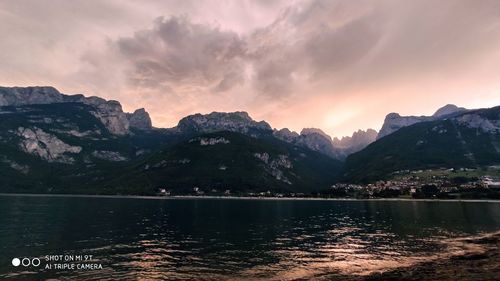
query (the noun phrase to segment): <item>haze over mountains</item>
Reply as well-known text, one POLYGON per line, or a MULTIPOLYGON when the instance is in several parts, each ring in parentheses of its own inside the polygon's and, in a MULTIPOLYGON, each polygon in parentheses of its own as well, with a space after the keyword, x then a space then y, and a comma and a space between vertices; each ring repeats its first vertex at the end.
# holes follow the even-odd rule
POLYGON ((374 130, 357 131, 350 137, 332 138, 319 129, 306 127, 299 133, 285 129, 273 129, 266 121, 255 121, 246 112, 194 114, 181 119, 176 127, 163 129, 152 127, 149 115, 143 108, 131 113, 124 113, 119 102, 80 95, 65 95, 50 87, 0 87, 0 164, 1 190, 8 192, 56 192, 154 194, 159 187, 185 191, 195 186, 207 189, 258 190, 284 190, 298 192, 325 189, 337 181, 364 182, 385 178, 393 172, 404 169, 417 169, 429 167, 476 167, 500 164, 500 108, 469 110, 449 104, 441 108, 432 116, 401 116, 396 113, 389 113, 379 134, 374 130))

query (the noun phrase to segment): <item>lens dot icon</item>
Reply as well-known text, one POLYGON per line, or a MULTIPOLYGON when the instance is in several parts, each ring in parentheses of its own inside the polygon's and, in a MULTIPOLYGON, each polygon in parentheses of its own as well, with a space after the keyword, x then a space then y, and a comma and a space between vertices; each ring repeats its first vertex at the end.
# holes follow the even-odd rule
POLYGON ((12 265, 16 267, 20 265, 21 263, 20 259, 18 258, 13 258, 12 261, 12 265))

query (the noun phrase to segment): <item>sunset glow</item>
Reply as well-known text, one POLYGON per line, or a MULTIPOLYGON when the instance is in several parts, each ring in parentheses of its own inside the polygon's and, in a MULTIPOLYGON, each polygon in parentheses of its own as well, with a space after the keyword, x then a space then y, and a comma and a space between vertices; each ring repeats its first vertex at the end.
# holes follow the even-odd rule
POLYGON ((286 127, 298 131, 305 127, 318 127, 332 136, 351 135, 354 130, 371 128, 379 130, 387 112, 398 112, 404 115, 428 115, 449 102, 467 108, 492 107, 500 104, 500 2, 491 0, 479 1, 456 0, 436 1, 335 1, 308 0, 286 1, 124 1, 9 0, 0 2, 0 62, 0 86, 50 85, 65 93, 80 93, 118 100, 128 112, 139 107, 147 108, 156 127, 174 127, 180 118, 190 114, 217 111, 247 111, 255 120, 265 120, 276 128, 286 127))

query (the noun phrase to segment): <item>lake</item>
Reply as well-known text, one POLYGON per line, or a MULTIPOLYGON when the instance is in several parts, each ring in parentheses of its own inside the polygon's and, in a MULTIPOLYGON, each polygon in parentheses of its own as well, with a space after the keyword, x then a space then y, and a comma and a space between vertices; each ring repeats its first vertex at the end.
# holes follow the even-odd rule
POLYGON ((333 279, 337 276, 358 275, 405 265, 430 258, 436 254, 452 250, 446 241, 455 238, 500 230, 500 203, 490 202, 362 201, 328 200, 258 200, 236 199, 172 199, 25 196, 0 196, 0 278, 27 279, 57 278, 61 280, 146 280, 157 279, 180 280, 290 280, 328 275, 333 279), (48 264, 97 264, 103 268, 66 269, 44 269, 48 264), (40 266, 12 266, 11 261, 15 258, 40 259, 40 266), (47 256, 69 258, 89 258, 85 261, 60 262, 47 260, 47 256))

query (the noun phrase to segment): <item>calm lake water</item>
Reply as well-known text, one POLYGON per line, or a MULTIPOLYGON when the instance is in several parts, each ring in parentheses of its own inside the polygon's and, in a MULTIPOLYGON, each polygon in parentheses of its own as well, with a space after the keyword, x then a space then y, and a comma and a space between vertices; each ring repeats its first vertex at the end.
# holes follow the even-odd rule
POLYGON ((179 280, 250 280, 261 279, 290 280, 330 274, 364 274, 368 272, 402 265, 427 258, 437 253, 450 250, 443 241, 452 238, 500 230, 500 203, 393 201, 336 201, 280 200, 202 199, 163 199, 68 197, 52 197, 0 196, 0 279, 11 278, 34 279, 57 278, 61 280, 145 280, 156 279, 179 280), (46 255, 93 255, 91 263, 102 264, 102 270, 66 270, 44 269, 46 255), (38 267, 12 266, 11 262, 14 257, 40 258, 42 264, 38 267))

